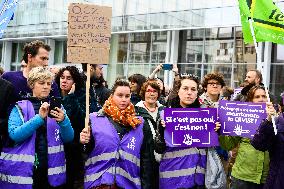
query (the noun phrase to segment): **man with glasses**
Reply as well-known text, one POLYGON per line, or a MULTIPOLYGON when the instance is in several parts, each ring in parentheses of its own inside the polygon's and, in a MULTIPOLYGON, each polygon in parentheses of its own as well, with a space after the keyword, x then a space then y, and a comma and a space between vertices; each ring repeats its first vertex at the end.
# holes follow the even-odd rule
MULTIPOLYGON (((17 71, 5 72, 2 76, 2 78, 12 83, 14 90, 13 99, 12 103, 14 103, 20 100, 25 99, 30 96, 32 91, 31 90, 28 86, 27 83, 27 78, 29 73, 32 68, 40 66, 44 66, 42 67, 48 66, 49 55, 49 51, 51 50, 50 46, 41 41, 36 40, 26 44, 23 49, 24 52, 23 57, 23 61, 27 64, 23 71, 17 71)), ((58 87, 55 82, 52 85, 52 89, 50 95, 53 96, 60 97, 58 87)))
POLYGON ((218 107, 219 100, 221 99, 221 91, 225 84, 223 75, 222 75, 218 73, 212 73, 205 75, 202 84, 203 89, 205 92, 199 97, 201 101, 201 104, 206 107, 210 107, 214 108, 218 107))

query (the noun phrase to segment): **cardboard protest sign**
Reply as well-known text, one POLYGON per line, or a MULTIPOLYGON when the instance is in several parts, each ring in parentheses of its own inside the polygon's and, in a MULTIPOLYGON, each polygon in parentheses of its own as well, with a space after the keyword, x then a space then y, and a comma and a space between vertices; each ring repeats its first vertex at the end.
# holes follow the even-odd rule
POLYGON ((266 104, 264 103, 239 102, 225 101, 221 100, 219 103, 218 113, 220 122, 222 126, 221 129, 221 134, 226 135, 235 136, 239 136, 249 138, 253 138, 253 137, 261 122, 261 121, 267 117, 267 115, 265 111, 266 104))
POLYGON ((79 63, 102 64, 108 64, 109 60, 109 55, 111 32, 111 23, 112 11, 111 7, 100 6, 88 4, 71 3, 69 7, 68 22, 68 36, 67 47, 68 45, 67 60, 69 62, 79 63))
POLYGON ((166 108, 164 113, 164 117, 166 124, 165 134, 165 138, 167 146, 174 147, 204 147, 219 146, 218 135, 214 130, 217 117, 217 108, 166 108))

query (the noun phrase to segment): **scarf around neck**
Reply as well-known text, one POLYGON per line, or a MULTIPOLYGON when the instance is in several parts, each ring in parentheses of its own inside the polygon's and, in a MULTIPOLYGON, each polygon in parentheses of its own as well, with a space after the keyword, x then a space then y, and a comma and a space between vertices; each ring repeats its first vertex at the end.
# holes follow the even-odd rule
POLYGON ((138 117, 135 116, 135 109, 133 104, 131 102, 126 109, 122 110, 118 108, 115 104, 111 95, 105 103, 103 107, 104 112, 113 119, 113 121, 123 125, 126 126, 130 126, 135 129, 137 125, 138 125, 142 122, 141 121, 138 117))

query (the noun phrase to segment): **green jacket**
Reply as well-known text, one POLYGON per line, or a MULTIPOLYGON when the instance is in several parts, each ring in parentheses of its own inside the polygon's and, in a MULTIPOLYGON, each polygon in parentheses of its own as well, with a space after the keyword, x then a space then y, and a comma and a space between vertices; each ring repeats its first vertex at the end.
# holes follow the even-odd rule
POLYGON ((269 155, 268 151, 264 152, 256 150, 250 143, 250 139, 246 138, 239 137, 225 136, 221 136, 220 135, 219 140, 221 147, 227 150, 231 150, 239 145, 239 146, 236 159, 232 169, 232 175, 233 177, 244 181, 256 183, 256 184, 265 183, 267 175, 268 175, 269 167, 269 155))

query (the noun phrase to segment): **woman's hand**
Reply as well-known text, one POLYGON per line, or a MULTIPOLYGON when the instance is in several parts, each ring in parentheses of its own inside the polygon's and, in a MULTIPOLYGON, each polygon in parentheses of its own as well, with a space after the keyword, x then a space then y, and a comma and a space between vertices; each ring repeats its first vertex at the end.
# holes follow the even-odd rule
POLYGON ((90 127, 85 128, 87 127, 85 127, 80 134, 80 143, 85 144, 89 143, 90 139, 90 127))
POLYGON ((39 111, 39 114, 42 119, 45 119, 47 117, 49 110, 49 104, 47 102, 43 102, 45 103, 41 104, 39 111))
POLYGON ((55 110, 51 110, 50 113, 54 118, 57 122, 62 122, 63 121, 65 117, 64 112, 63 110, 57 107, 56 106, 55 110))
POLYGON ((176 74, 174 75, 178 75, 179 74, 177 64, 173 64, 173 68, 172 71, 176 74))
POLYGON ((218 131, 221 127, 221 126, 220 122, 216 122, 215 125, 216 125, 214 129, 216 133, 217 131, 218 133, 218 131))
POLYGON ((267 120, 270 121, 272 121, 272 116, 276 115, 276 110, 275 110, 273 105, 272 102, 268 102, 267 101, 266 106, 267 120))
POLYGON ((166 122, 163 120, 161 120, 161 126, 165 128, 166 126, 166 122))
POLYGON ((73 83, 71 88, 68 94, 73 94, 75 92, 76 86, 75 88, 75 83, 73 83))

